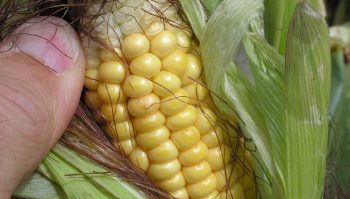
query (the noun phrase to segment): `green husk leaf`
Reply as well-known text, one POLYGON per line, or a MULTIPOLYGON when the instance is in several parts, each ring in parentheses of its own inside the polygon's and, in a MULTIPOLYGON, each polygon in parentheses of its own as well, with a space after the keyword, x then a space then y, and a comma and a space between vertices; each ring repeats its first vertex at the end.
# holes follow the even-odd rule
POLYGON ((287 171, 286 155, 280 155, 286 153, 286 147, 285 124, 284 111, 285 89, 284 81, 285 77, 284 58, 271 46, 261 37, 257 35, 251 34, 245 38, 244 43, 245 48, 255 82, 254 95, 257 100, 256 104, 257 108, 261 113, 265 122, 270 148, 270 152, 273 164, 270 171, 274 179, 272 179, 272 193, 268 194, 280 198, 282 193, 286 191, 284 175, 287 171))
POLYGON ((128 183, 115 176, 112 176, 111 174, 101 167, 91 163, 90 161, 75 153, 73 153, 67 148, 61 145, 57 145, 53 150, 53 152, 69 161, 69 163, 76 166, 77 170, 87 178, 91 182, 98 187, 100 187, 100 190, 104 189, 106 191, 110 193, 115 197, 133 199, 140 199, 145 197, 141 192, 134 187, 128 183))
POLYGON ((202 36, 207 18, 205 11, 202 5, 200 0, 190 0, 192 1, 184 0, 180 0, 181 5, 188 18, 192 28, 196 36, 199 40, 203 37, 202 36))
MULTIPOLYGON (((248 137, 253 139, 258 152, 254 154, 256 158, 255 170, 261 179, 258 183, 261 189, 263 198, 317 198, 321 196, 325 171, 324 165, 316 166, 315 162, 325 163, 325 145, 327 138, 326 120, 327 116, 330 72, 329 67, 329 47, 327 27, 320 16, 303 3, 298 3, 294 18, 299 22, 291 26, 287 45, 288 59, 284 59, 275 49, 264 41, 258 27, 254 24, 259 16, 262 1, 249 0, 245 1, 233 0, 226 0, 221 3, 208 20, 203 36, 200 42, 200 48, 204 65, 204 73, 206 82, 210 90, 215 93, 214 100, 219 109, 227 115, 233 117, 237 115, 240 119, 240 126, 248 137), (244 46, 253 76, 251 80, 232 60, 243 38, 244 46), (307 31, 308 37, 292 36, 295 31, 307 31), (302 120, 306 117, 315 123, 309 124, 302 124, 302 120), (309 79, 313 72, 318 75, 312 83, 309 79), (301 84, 312 92, 302 93, 301 84), (248 26, 256 34, 247 34, 248 26), (320 124, 314 122, 322 116, 320 124), (305 144, 304 140, 311 142, 311 146, 305 144), (297 156, 301 157, 301 161, 293 159, 297 156), (318 111, 318 115, 313 113, 314 109, 318 111)), ((291 11, 295 10, 293 5, 291 11)))
POLYGON ((56 184, 52 182, 45 177, 41 174, 35 171, 32 175, 18 186, 13 194, 13 196, 15 196, 30 199, 55 199, 66 198, 66 196, 63 190, 56 184))
POLYGON ((345 85, 347 82, 346 78, 347 74, 347 71, 345 67, 344 53, 342 48, 340 47, 333 52, 332 53, 331 59, 332 63, 332 72, 331 76, 332 82, 331 87, 330 112, 331 116, 335 116, 339 110, 339 107, 341 103, 345 96, 345 85))
MULTIPOLYGON (((261 1, 256 1, 248 0, 246 1, 230 0, 223 1, 210 18, 206 26, 203 37, 200 41, 200 48, 202 55, 203 63, 208 67, 204 67, 205 80, 208 86, 213 92, 218 94, 223 84, 217 82, 219 81, 223 82, 223 77, 228 67, 230 62, 232 62, 232 57, 235 53, 244 35, 246 34, 248 26, 258 14, 262 7, 261 1)), ((221 111, 229 112, 233 115, 232 111, 226 109, 221 111)), ((218 107, 228 107, 226 106, 222 105, 218 107)))
MULTIPOLYGON (((285 51, 287 39, 288 28, 296 5, 301 0, 265 0, 264 3, 265 7, 264 18, 264 28, 267 41, 279 51, 283 56, 285 51)), ((323 1, 317 0, 306 0, 310 5, 320 13, 324 13, 324 5, 323 1)))
POLYGON ((58 155, 53 152, 47 156, 43 162, 44 164, 52 174, 54 177, 55 182, 59 184, 65 192, 68 198, 72 199, 93 198, 99 198, 104 199, 111 198, 114 196, 104 190, 99 190, 99 188, 93 185, 89 180, 89 179, 79 172, 74 166, 67 163, 58 155))
POLYGON ((286 47, 286 111, 285 115, 287 123, 286 128, 288 172, 286 174, 287 198, 321 198, 323 191, 325 173, 327 141, 328 135, 328 116, 330 85, 330 56, 328 32, 328 28, 321 16, 320 16, 305 3, 298 3, 295 10, 289 29, 286 47))
POLYGON ((241 70, 240 71, 232 61, 233 54, 237 51, 238 46, 242 39, 247 34, 248 25, 258 17, 262 7, 262 2, 253 0, 241 1, 238 0, 234 1, 224 1, 216 10, 210 18, 207 24, 205 32, 200 44, 206 82, 210 89, 218 98, 214 96, 214 100, 220 110, 230 116, 235 118, 236 112, 232 110, 233 106, 237 111, 239 116, 242 120, 241 127, 254 141, 260 154, 255 154, 258 161, 263 163, 262 167, 257 165, 256 170, 263 170, 259 173, 264 173, 268 176, 261 176, 265 181, 260 183, 266 186, 266 196, 271 195, 271 189, 268 185, 273 173, 269 172, 273 170, 272 161, 270 153, 271 149, 266 132, 267 131, 263 116, 256 105, 256 99, 254 86, 241 70))
POLYGON ((17 194, 19 196, 24 196, 30 198, 68 198, 72 199, 79 198, 117 198, 140 199, 145 198, 144 194, 133 186, 117 177, 117 176, 112 175, 103 168, 69 149, 58 143, 43 161, 38 168, 38 170, 42 175, 40 179, 33 181, 32 179, 24 183, 20 188, 17 194), (33 195, 38 187, 37 181, 46 183, 48 188, 47 191, 51 191, 47 195, 52 193, 53 197, 46 197, 46 194, 39 197, 40 191, 37 195, 33 195), (59 187, 57 195, 51 190, 56 187, 59 187), (49 185, 55 186, 50 189, 49 185))
POLYGON ((350 189, 348 185, 350 184, 350 173, 348 167, 350 164, 350 159, 349 157, 350 149, 349 145, 350 141, 350 128, 349 124, 350 120, 350 70, 345 64, 343 47, 336 46, 332 53, 332 78, 330 112, 329 139, 328 145, 327 172, 325 192, 325 198, 346 198, 350 197, 350 189))
POLYGON ((212 13, 220 4, 223 0, 201 0, 202 3, 209 12, 212 13))

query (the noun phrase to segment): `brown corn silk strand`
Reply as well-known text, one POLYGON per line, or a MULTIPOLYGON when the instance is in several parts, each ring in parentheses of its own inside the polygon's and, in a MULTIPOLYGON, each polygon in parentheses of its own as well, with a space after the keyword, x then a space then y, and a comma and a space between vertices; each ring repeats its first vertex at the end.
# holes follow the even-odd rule
POLYGON ((135 166, 119 151, 114 147, 96 123, 91 119, 92 117, 83 104, 80 104, 73 119, 60 140, 63 144, 90 159, 98 163, 107 169, 112 175, 116 175, 133 184, 145 193, 150 198, 172 198, 172 197, 155 186, 146 175, 144 175, 140 169, 135 166))

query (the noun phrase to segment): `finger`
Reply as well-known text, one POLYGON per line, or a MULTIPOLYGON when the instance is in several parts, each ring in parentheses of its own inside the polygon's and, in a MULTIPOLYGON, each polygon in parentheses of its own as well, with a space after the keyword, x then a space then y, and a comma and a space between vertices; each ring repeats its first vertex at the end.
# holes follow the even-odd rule
POLYGON ((0 44, 0 67, 0 191, 0 198, 7 198, 23 177, 32 172, 49 150, 57 141, 68 124, 78 104, 84 77, 84 58, 78 37, 70 25, 58 18, 50 17, 40 17, 26 22, 11 34, 5 41, 0 44))

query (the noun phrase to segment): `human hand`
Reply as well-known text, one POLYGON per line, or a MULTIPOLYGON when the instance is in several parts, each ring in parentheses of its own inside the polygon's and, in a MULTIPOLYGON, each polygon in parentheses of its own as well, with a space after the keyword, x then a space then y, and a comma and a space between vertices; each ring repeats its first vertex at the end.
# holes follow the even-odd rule
POLYGON ((6 38, 0 45, 0 162, 0 199, 10 198, 11 194, 19 183, 33 171, 63 133, 75 111, 78 104, 84 79, 84 58, 78 37, 69 24, 58 18, 50 17, 41 17, 30 20, 22 25, 6 38))

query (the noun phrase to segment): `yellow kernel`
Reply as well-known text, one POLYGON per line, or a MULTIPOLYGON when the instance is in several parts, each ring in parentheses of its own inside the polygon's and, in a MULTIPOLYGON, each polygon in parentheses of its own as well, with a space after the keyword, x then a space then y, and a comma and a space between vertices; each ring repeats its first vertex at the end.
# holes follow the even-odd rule
POLYGON ((197 111, 195 107, 191 105, 187 105, 185 109, 182 111, 172 116, 169 116, 166 121, 166 125, 169 129, 174 131, 179 130, 186 127, 194 124, 197 118, 197 111))
POLYGON ((192 37, 192 33, 190 29, 190 26, 188 24, 184 23, 179 23, 181 24, 177 23, 176 24, 172 23, 165 23, 165 29, 172 32, 177 33, 181 31, 184 33, 190 38, 192 37))
POLYGON ((125 71, 124 66, 120 63, 122 62, 112 61, 107 61, 109 62, 104 62, 100 65, 98 73, 100 79, 105 82, 108 83, 120 84, 124 79, 125 77, 125 71))
POLYGON ((161 64, 162 69, 170 72, 173 73, 178 76, 181 77, 186 71, 188 63, 188 56, 184 52, 178 51, 176 51, 163 58, 162 63, 161 61, 162 66, 161 64))
POLYGON ((210 193, 210 194, 203 197, 197 199, 227 199, 225 198, 221 198, 221 197, 220 193, 216 190, 214 190, 214 191, 210 193))
POLYGON ((129 99, 128 104, 128 109, 131 115, 135 116, 136 117, 142 117, 146 115, 152 114, 159 110, 160 104, 160 99, 155 94, 151 93, 151 94, 141 97, 137 98, 133 98, 129 99))
POLYGON ((186 69, 185 73, 182 77, 181 79, 182 83, 182 86, 188 85, 192 83, 194 83, 199 80, 202 72, 203 67, 202 65, 201 58, 197 55, 191 54, 187 54, 188 58, 187 66, 186 69))
POLYGON ((254 184, 254 177, 252 173, 247 173, 249 172, 245 170, 244 175, 243 173, 243 178, 238 181, 242 183, 241 184, 244 190, 251 188, 254 184))
POLYGON ((183 31, 180 30, 176 32, 177 41, 178 47, 178 49, 184 52, 189 52, 191 47, 191 38, 183 31))
POLYGON ((208 162, 204 161, 201 162, 195 165, 187 167, 183 167, 182 170, 182 172, 185 178, 187 183, 192 183, 190 184, 196 183, 200 181, 209 175, 211 172, 212 171, 210 166, 208 162))
POLYGON ((177 41, 176 36, 173 32, 167 31, 166 30, 161 32, 151 40, 151 52, 157 55, 158 57, 162 58, 168 55, 176 49, 177 45, 177 41))
POLYGON ((200 141, 196 144, 196 145, 189 149, 185 151, 180 152, 180 153, 178 158, 182 165, 186 166, 190 166, 198 163, 206 159, 208 155, 208 149, 204 143, 200 141))
POLYGON ((130 139, 128 140, 122 141, 120 142, 124 152, 127 156, 133 151, 136 146, 136 143, 134 139, 130 139))
POLYGON ((175 92, 175 91, 181 87, 181 81, 179 77, 172 73, 165 71, 161 71, 153 78, 154 84, 153 89, 154 93, 155 93, 161 97, 169 96, 170 95, 175 92))
POLYGON ((188 128, 182 129, 178 131, 172 132, 171 136, 171 140, 172 140, 179 150, 186 150, 197 143, 200 139, 200 134, 197 129, 193 126, 189 126, 188 128))
POLYGON ((98 76, 99 76, 98 71, 95 69, 87 69, 85 72, 84 87, 91 90, 96 90, 98 87, 100 83, 99 79, 100 80, 98 76))
POLYGON ((120 59, 117 53, 111 50, 106 48, 102 48, 100 52, 100 59, 105 62, 110 61, 120 61, 120 59))
POLYGON ((114 84, 102 83, 104 84, 100 84, 97 90, 98 93, 101 100, 105 103, 110 103, 114 104, 118 103, 123 102, 125 101, 125 97, 123 92, 121 90, 120 85, 114 84))
POLYGON ((126 120, 129 118, 128 115, 128 111, 126 106, 124 103, 120 103, 118 104, 103 104, 100 109, 100 110, 105 118, 108 122, 121 122, 126 120))
POLYGON ((197 82, 196 82, 183 87, 182 88, 184 89, 189 93, 190 97, 189 103, 195 105, 193 104, 197 104, 203 101, 209 94, 209 90, 205 87, 203 82, 201 81, 197 82))
POLYGON ((172 94, 167 97, 161 99, 160 109, 163 114, 166 115, 172 115, 177 113, 184 109, 186 107, 189 100, 189 95, 186 90, 179 88, 176 92, 172 94))
POLYGON ((165 122, 165 118, 163 114, 159 111, 153 114, 149 115, 148 115, 144 117, 136 118, 133 119, 133 125, 135 129, 139 132, 146 132, 157 129, 163 126, 165 122))
MULTIPOLYGON (((216 106, 210 95, 209 95, 202 101, 204 102, 200 105, 203 107, 206 107, 214 110, 215 108, 216 110, 216 106)), ((232 117, 230 118, 233 122, 233 124, 236 124, 235 127, 238 123, 239 122, 232 117)))
POLYGON ((131 73, 142 77, 151 78, 158 74, 161 68, 161 62, 159 58, 153 54, 149 53, 146 53, 132 60, 130 64, 130 69, 131 73))
POLYGON ((244 199, 253 199, 258 198, 258 194, 255 188, 255 186, 251 187, 251 188, 244 191, 244 199))
POLYGON ((86 68, 89 69, 98 69, 99 66, 101 62, 101 60, 97 58, 86 58, 86 68))
POLYGON ((149 161, 148 156, 146 152, 140 148, 136 148, 136 149, 132 151, 133 152, 129 155, 129 159, 137 166, 144 171, 147 171, 149 167, 149 161))
POLYGON ((126 155, 129 155, 135 148, 136 147, 136 143, 134 139, 130 139, 128 140, 120 141, 118 144, 118 142, 114 140, 113 143, 113 144, 116 148, 120 149, 121 146, 122 148, 122 149, 126 155))
POLYGON ((131 75, 127 77, 123 85, 123 90, 125 94, 129 97, 141 97, 147 95, 151 93, 153 88, 153 82, 143 77, 138 76, 134 75, 131 75))
POLYGON ((201 134, 204 134, 210 131, 212 131, 217 121, 217 117, 214 112, 210 109, 205 107, 200 107, 202 108, 197 108, 198 117, 195 123, 195 125, 201 134))
POLYGON ((86 105, 90 108, 96 109, 100 107, 102 104, 102 103, 97 92, 95 91, 87 91, 84 96, 84 101, 86 105))
POLYGON ((107 129, 107 133, 109 134, 111 138, 117 139, 121 141, 129 139, 134 137, 132 126, 132 124, 128 121, 125 121, 116 123, 114 122, 110 123, 107 129))
POLYGON ((163 181, 158 182, 157 185, 164 190, 168 192, 175 191, 183 187, 185 187, 186 182, 185 181, 183 176, 181 172, 179 172, 171 178, 163 181))
POLYGON ((214 174, 210 174, 203 180, 197 183, 187 185, 187 189, 190 196, 190 197, 195 198, 203 197, 207 195, 208 195, 215 190, 217 183, 217 182, 216 178, 214 174))
POLYGON ((230 150, 226 145, 222 145, 217 147, 209 149, 207 160, 211 166, 214 172, 215 171, 225 168, 223 167, 226 165, 228 165, 231 159, 231 155, 230 150))
POLYGON ((206 144, 208 148, 210 148, 214 147, 219 146, 219 145, 224 143, 224 133, 221 127, 217 126, 216 127, 216 128, 208 133, 201 135, 201 140, 206 144))
POLYGON ((133 58, 141 55, 148 52, 150 47, 150 43, 146 36, 144 34, 136 33, 135 33, 130 35, 125 38, 122 44, 122 50, 124 55, 127 59, 131 59, 133 58))
POLYGON ((174 159, 177 158, 178 154, 178 151, 176 147, 171 140, 167 140, 167 141, 162 143, 158 146, 148 151, 149 158, 152 163, 164 163, 174 159))
POLYGON ((173 160, 165 163, 155 164, 154 163, 150 164, 149 170, 148 170, 147 174, 152 180, 159 181, 163 180, 168 179, 172 176, 173 176, 180 171, 181 167, 181 166, 180 162, 176 159, 173 160))
POLYGON ((223 171, 221 170, 219 171, 218 171, 214 173, 217 179, 217 190, 221 191, 226 190, 226 188, 227 178, 226 178, 224 173, 220 171, 223 171))
POLYGON ((146 149, 150 149, 155 147, 169 139, 170 134, 169 130, 164 126, 161 127, 152 131, 139 133, 137 134, 136 139, 138 143, 142 148, 146 149))
POLYGON ((145 31, 145 35, 146 34, 148 38, 152 39, 153 38, 158 34, 164 30, 164 24, 159 21, 154 21, 156 22, 151 23, 145 31))
MULTIPOLYGON (((243 197, 243 193, 242 188, 240 184, 241 183, 236 183, 233 188, 230 188, 230 190, 222 192, 221 193, 221 198, 230 199, 238 199, 249 198, 247 197, 243 197)), ((255 198, 254 196, 253 198, 255 198)))
POLYGON ((189 197, 188 193, 186 188, 184 188, 168 193, 171 195, 175 198, 178 199, 188 199, 189 197))
POLYGON ((226 190, 227 186, 227 182, 233 183, 237 183, 237 173, 236 169, 232 169, 234 168, 229 164, 224 166, 226 167, 225 168, 215 172, 214 173, 217 179, 217 190, 221 191, 226 190))

